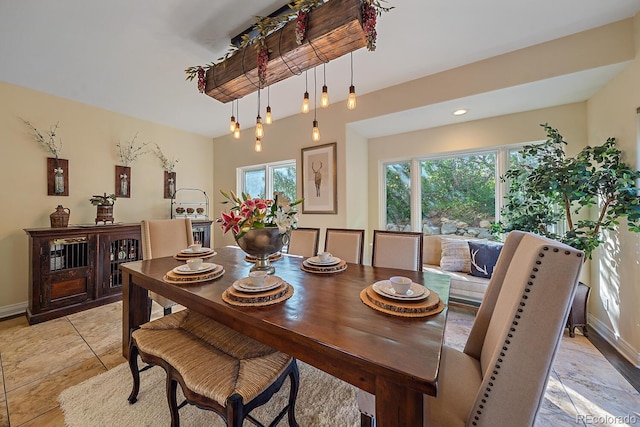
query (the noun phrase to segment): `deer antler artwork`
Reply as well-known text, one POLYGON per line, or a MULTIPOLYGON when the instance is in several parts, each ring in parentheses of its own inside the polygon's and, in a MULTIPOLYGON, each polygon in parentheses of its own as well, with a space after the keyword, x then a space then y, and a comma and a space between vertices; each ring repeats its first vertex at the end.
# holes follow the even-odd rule
POLYGON ((316 171, 315 165, 314 167, 315 162, 312 162, 311 167, 314 173, 314 182, 316 190, 316 197, 320 197, 320 188, 322 180, 322 173, 320 172, 323 166, 321 161, 320 160, 320 165, 316 171))

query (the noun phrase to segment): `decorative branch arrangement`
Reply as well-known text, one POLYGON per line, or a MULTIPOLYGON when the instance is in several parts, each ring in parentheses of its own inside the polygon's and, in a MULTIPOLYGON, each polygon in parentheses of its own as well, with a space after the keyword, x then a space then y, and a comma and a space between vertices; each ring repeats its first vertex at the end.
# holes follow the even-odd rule
POLYGON ((34 138, 38 144, 48 151, 57 159, 58 159, 61 153, 62 147, 62 140, 59 138, 56 142, 57 131, 59 126, 59 122, 51 126, 49 132, 41 132, 36 128, 28 121, 24 119, 21 119, 29 128, 32 132, 34 138))
POLYGON ((121 144, 119 141, 116 145, 118 154, 121 164, 126 167, 130 166, 139 156, 146 154, 149 151, 144 148, 151 143, 149 142, 139 144, 135 141, 139 133, 136 133, 131 141, 127 141, 126 144, 121 144))
POLYGON ((170 160, 163 154, 161 149, 157 143, 155 144, 156 148, 154 153, 158 158, 161 162, 163 168, 166 172, 173 173, 176 165, 180 159, 174 158, 170 160))

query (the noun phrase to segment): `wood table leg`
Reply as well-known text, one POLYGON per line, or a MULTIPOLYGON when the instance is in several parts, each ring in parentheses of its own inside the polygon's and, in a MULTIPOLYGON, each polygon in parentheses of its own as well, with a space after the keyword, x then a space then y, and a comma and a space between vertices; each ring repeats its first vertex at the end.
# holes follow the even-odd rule
POLYGON ((128 360, 130 334, 132 330, 149 321, 148 302, 148 290, 134 284, 130 274, 123 274, 123 283, 122 287, 123 291, 122 334, 122 354, 128 360))
POLYGON ((376 377, 376 426, 381 427, 398 426, 409 427, 413 426, 418 427, 423 427, 423 394, 419 392, 394 383, 383 378, 376 377))

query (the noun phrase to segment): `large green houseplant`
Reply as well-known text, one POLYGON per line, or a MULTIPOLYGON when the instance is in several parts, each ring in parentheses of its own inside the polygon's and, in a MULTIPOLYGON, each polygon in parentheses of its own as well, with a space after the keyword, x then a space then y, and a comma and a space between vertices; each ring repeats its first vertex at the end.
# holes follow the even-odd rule
POLYGON ((495 235, 514 230, 530 231, 558 240, 583 251, 589 259, 592 253, 602 242, 602 231, 615 229, 621 217, 625 217, 630 231, 640 232, 640 201, 637 184, 640 173, 622 161, 622 152, 617 148, 615 138, 608 138, 604 144, 593 147, 587 146, 572 158, 565 154, 564 147, 567 143, 559 132, 547 124, 543 124, 548 139, 542 143, 525 146, 519 153, 519 158, 500 179, 508 184, 505 207, 501 210, 502 220, 491 227, 495 235), (597 207, 597 216, 592 212, 591 207, 597 207))

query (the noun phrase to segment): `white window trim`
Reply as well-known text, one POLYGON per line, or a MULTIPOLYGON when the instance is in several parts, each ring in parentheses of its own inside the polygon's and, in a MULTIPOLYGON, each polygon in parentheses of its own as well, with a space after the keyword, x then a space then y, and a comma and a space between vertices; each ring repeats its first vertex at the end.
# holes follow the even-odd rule
POLYGON ((294 159, 280 161, 246 166, 236 168, 236 193, 241 194, 244 188, 244 173, 252 171, 263 170, 265 171, 265 197, 267 198, 273 194, 273 182, 271 178, 273 173, 273 169, 275 169, 295 165, 297 175, 298 168, 297 161, 294 159))

